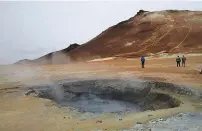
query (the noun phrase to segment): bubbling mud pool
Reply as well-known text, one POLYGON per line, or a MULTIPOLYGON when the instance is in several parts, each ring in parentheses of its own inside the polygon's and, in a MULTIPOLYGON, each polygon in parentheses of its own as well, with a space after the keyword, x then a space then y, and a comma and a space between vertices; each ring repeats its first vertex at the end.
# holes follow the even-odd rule
POLYGON ((172 97, 168 95, 160 93, 154 92, 150 89, 153 87, 149 84, 141 81, 133 80, 109 79, 100 79, 96 80, 81 80, 70 82, 64 81, 61 83, 57 83, 46 85, 41 85, 30 87, 28 92, 25 94, 28 95, 35 94, 37 97, 49 99, 55 101, 59 106, 66 107, 76 108, 79 112, 102 113, 106 113, 123 112, 127 111, 134 112, 139 112, 149 110, 155 110, 176 107, 180 105, 180 101, 179 101, 172 97))
POLYGON ((69 106, 75 108, 80 110, 78 111, 84 112, 101 113, 106 113, 119 112, 128 111, 139 112, 140 110, 140 106, 127 102, 116 100, 111 100, 102 98, 92 94, 83 94, 81 95, 73 98, 69 100, 66 100, 60 101, 60 104, 64 106, 69 106))

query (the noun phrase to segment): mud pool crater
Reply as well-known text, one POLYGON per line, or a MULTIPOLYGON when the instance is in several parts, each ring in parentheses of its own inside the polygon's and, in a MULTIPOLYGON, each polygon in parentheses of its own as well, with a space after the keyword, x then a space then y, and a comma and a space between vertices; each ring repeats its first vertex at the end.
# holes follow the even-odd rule
POLYGON ((152 90, 152 86, 147 82, 136 80, 132 80, 110 79, 99 79, 97 80, 88 80, 68 81, 64 81, 61 83, 57 83, 45 85, 41 85, 30 87, 28 92, 25 94, 28 95, 35 94, 35 96, 52 100, 56 102, 60 106, 65 106, 77 109, 80 112, 103 113, 126 112, 124 111, 136 112, 161 109, 170 108, 176 107, 180 105, 180 101, 166 94, 158 93, 152 90))

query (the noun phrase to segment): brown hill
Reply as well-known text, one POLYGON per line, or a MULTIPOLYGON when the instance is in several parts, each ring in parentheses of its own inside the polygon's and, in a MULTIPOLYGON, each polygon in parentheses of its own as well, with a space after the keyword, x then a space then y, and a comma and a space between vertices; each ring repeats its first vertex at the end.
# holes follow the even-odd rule
POLYGON ((96 37, 90 41, 84 44, 70 53, 71 57, 75 57, 78 59, 86 59, 98 57, 120 56, 129 57, 134 57, 142 55, 147 55, 151 53, 157 53, 163 51, 169 53, 194 53, 202 52, 202 39, 201 35, 202 31, 202 11, 185 11, 169 10, 165 11, 149 12, 140 10, 137 15, 125 21, 121 22, 116 25, 109 28, 96 37))
POLYGON ((138 57, 142 55, 148 55, 151 53, 165 52, 170 53, 197 53, 202 52, 202 36, 201 38, 202 30, 202 11, 185 11, 171 10, 151 12, 140 10, 135 16, 125 21, 119 23, 111 27, 104 31, 96 37, 88 42, 69 51, 69 50, 65 52, 66 49, 53 53, 47 55, 33 61, 40 63, 65 63, 70 61, 79 60, 87 60, 96 58, 100 58, 112 56, 121 57, 138 57), (53 57, 53 54, 55 54, 58 57, 53 57))

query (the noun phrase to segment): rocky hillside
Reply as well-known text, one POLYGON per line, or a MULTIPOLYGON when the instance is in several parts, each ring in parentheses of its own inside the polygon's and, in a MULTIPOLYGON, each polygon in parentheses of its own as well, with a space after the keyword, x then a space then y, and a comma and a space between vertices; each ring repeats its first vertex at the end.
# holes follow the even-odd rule
POLYGON ((111 56, 122 57, 138 57, 142 55, 149 55, 161 52, 171 53, 197 53, 202 52, 202 36, 201 38, 202 30, 202 11, 186 11, 171 10, 151 12, 140 10, 135 16, 125 21, 123 21, 109 28, 88 42, 71 50, 70 51, 66 49, 56 52, 56 54, 62 54, 54 58, 54 62, 52 60, 54 52, 33 61, 43 63, 50 63, 66 62, 78 60, 87 60, 91 59, 107 57, 111 56), (65 61, 62 60, 65 58, 65 61), (46 62, 43 61, 46 60, 46 62))

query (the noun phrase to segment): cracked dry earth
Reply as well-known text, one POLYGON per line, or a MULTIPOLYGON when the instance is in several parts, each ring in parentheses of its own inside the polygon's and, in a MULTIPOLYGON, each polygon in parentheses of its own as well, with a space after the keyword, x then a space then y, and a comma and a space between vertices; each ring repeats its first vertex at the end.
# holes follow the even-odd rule
POLYGON ((173 59, 152 60, 148 60, 145 69, 139 68, 139 59, 130 60, 130 61, 124 59, 87 63, 63 65, 29 66, 1 66, 0 75, 1 75, 0 86, 0 130, 13 131, 33 130, 64 131, 88 131, 109 130, 132 131, 147 130, 157 131, 164 130, 173 131, 180 130, 201 131, 201 115, 202 105, 201 98, 202 76, 195 69, 198 65, 202 64, 201 56, 193 56, 188 58, 187 68, 176 68, 173 59))

